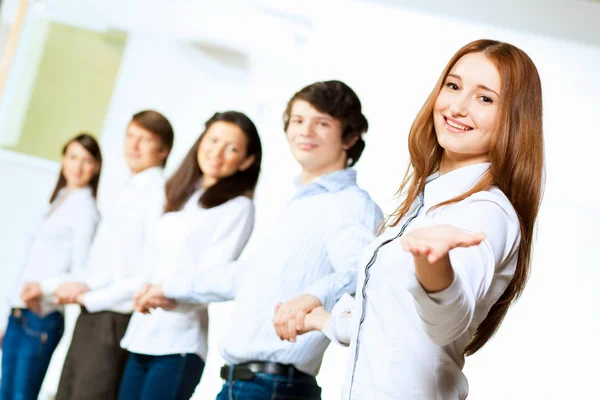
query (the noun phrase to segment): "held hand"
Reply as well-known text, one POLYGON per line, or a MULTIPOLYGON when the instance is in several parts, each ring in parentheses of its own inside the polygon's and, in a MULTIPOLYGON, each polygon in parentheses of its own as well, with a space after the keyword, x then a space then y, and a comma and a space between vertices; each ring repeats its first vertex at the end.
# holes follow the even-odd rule
POLYGON ((402 236, 401 244, 405 251, 411 252, 416 257, 426 257, 427 261, 432 264, 448 254, 450 250, 459 247, 469 247, 478 245, 486 238, 486 234, 481 232, 477 233, 472 233, 462 230, 450 225, 438 225, 429 227, 415 229, 402 236))
POLYGON ((298 334, 303 334, 312 331, 323 331, 324 327, 332 315, 326 311, 324 307, 321 306, 314 309, 306 315, 304 322, 304 328, 298 334))
POLYGON ((21 294, 21 298, 24 303, 28 303, 41 300, 43 295, 39 282, 26 282, 22 290, 21 294))
POLYGON ((81 301, 81 296, 89 291, 88 287, 85 283, 81 282, 68 282, 62 284, 55 292, 54 294, 56 298, 54 302, 57 304, 69 304, 78 303, 78 296, 81 301))
POLYGON ((136 294, 135 307, 136 311, 148 314, 152 308, 161 308, 168 311, 173 309, 177 306, 177 302, 174 300, 166 298, 161 285, 149 285, 136 294))
POLYGON ((295 343, 297 333, 304 331, 304 326, 305 316, 316 308, 322 305, 318 298, 309 294, 304 294, 293 299, 277 307, 273 321, 277 335, 283 340, 288 340, 295 343))

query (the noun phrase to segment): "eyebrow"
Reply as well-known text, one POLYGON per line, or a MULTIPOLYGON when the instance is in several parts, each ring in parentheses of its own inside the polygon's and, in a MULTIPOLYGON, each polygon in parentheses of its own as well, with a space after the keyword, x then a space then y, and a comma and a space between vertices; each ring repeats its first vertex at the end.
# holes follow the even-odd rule
POLYGON ((331 122, 335 121, 336 120, 332 117, 328 116, 313 116, 307 115, 309 116, 297 114, 291 114, 290 118, 295 118, 293 117, 302 118, 311 118, 311 117, 317 120, 323 120, 331 122))
MULTIPOLYGON (((496 96, 500 97, 500 96, 497 92, 490 88, 484 85, 480 84, 479 83, 476 87, 493 93, 497 95, 496 96)), ((461 80, 462 82, 462 78, 459 75, 453 74, 448 74, 448 77, 452 77, 458 80, 461 80)))

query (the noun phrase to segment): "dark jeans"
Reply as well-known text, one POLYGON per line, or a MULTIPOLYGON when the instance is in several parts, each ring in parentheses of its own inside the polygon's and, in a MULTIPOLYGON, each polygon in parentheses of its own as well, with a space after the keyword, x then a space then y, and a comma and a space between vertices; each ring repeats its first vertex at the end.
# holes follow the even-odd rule
POLYGON ((90 313, 83 308, 76 322, 72 340, 63 367, 55 400, 116 400, 123 372, 128 356, 128 352, 120 347, 120 342, 124 335, 131 315, 105 311, 106 312, 90 313))
POLYGON ((321 400, 321 389, 318 385, 315 378, 309 377, 296 377, 291 380, 287 376, 259 373, 251 380, 244 381, 240 380, 226 382, 215 400, 269 400, 273 399, 290 400, 321 400))
POLYGON ((119 394, 119 400, 188 400, 193 395, 194 391, 200 380, 204 367, 204 361, 196 354, 178 354, 159 356, 155 356, 130 353, 121 383, 119 394))
POLYGON ((36 400, 53 353, 64 332, 64 316, 58 312, 54 312, 42 318, 27 309, 22 310, 18 309, 11 313, 3 342, 2 361, 2 382, 0 390, 0 400, 36 400))

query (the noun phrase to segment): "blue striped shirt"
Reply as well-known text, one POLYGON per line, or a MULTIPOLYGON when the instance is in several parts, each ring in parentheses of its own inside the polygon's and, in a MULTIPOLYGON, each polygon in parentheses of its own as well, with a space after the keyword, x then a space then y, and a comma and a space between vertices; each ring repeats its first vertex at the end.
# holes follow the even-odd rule
POLYGON ((270 361, 294 365, 303 372, 317 375, 328 340, 321 332, 313 332, 298 337, 295 343, 280 340, 275 331, 272 321, 276 304, 287 301, 306 293, 315 295, 329 311, 344 293, 355 293, 357 281, 357 264, 363 248, 374 239, 377 227, 382 218, 381 210, 365 191, 356 185, 356 172, 350 168, 325 175, 304 186, 298 184, 297 192, 284 208, 275 226, 270 230, 256 254, 251 258, 212 268, 165 282, 163 286, 165 296, 186 302, 203 303, 236 299, 236 303, 225 335, 222 339, 222 356, 228 363, 235 364, 250 361, 270 361))

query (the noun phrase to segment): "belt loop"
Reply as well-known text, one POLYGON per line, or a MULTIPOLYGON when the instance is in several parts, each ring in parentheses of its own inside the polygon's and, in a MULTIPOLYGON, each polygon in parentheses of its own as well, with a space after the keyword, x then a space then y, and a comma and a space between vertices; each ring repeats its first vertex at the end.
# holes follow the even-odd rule
POLYGON ((288 368, 288 385, 292 385, 293 384, 294 372, 294 367, 290 365, 288 368))

